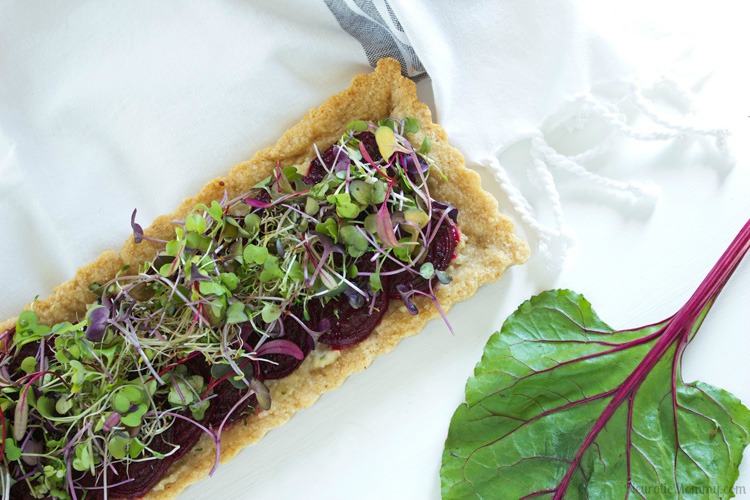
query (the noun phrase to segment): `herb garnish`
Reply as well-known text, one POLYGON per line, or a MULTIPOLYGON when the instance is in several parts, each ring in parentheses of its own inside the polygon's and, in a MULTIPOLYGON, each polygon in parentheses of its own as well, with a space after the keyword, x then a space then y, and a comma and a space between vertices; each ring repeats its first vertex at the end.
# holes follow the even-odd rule
POLYGON ((427 180, 437 165, 426 155, 430 141, 425 138, 417 152, 404 135, 419 131, 416 119, 374 122, 354 121, 338 143, 317 158, 304 175, 294 166, 277 165, 270 176, 239 197, 198 205, 175 228, 175 238, 162 242, 146 235, 133 214, 131 222, 136 243, 146 239, 165 244, 155 258, 133 270, 126 268, 110 281, 90 287, 98 298, 79 322, 42 325, 31 310, 21 313, 15 328, 0 335, 2 358, 0 362, 1 476, 4 495, 17 483, 38 497, 75 498, 83 492, 128 486, 127 469, 141 463, 184 454, 178 438, 167 434, 171 427, 186 423, 213 437, 218 465, 221 429, 257 407, 268 409, 271 403, 267 380, 274 378, 268 368, 285 356, 295 368, 310 349, 290 332, 303 330, 313 344, 337 319, 318 316, 325 305, 335 299, 372 314, 378 297, 391 292, 403 297, 413 314, 417 312, 409 297, 417 293, 435 299, 433 285, 450 282, 444 266, 427 260, 433 240, 455 220, 456 209, 431 199, 427 180), (244 392, 218 415, 211 413, 219 396, 218 387, 226 381, 244 392), (387 290, 388 281, 397 275, 406 283, 425 283, 419 286, 399 284, 397 293, 387 290))
POLYGON ((684 383, 681 374, 681 356, 737 265, 750 248, 750 220, 685 305, 675 315, 659 323, 635 329, 615 331, 605 324, 581 295, 564 289, 545 292, 522 304, 488 342, 482 359, 466 387, 466 401, 454 413, 445 447, 441 472, 443 498, 702 498, 709 492, 731 496, 743 450, 750 441, 750 412, 734 395, 701 382, 684 383))

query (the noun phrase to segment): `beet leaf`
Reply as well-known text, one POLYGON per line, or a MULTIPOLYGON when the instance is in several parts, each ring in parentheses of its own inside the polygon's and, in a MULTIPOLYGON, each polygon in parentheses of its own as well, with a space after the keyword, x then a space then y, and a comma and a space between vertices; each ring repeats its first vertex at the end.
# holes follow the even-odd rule
POLYGON ((684 383, 681 374, 682 354, 728 279, 750 246, 750 220, 689 300, 674 316, 657 324, 616 332, 600 319, 583 296, 569 290, 555 290, 542 293, 522 304, 490 339, 466 389, 466 403, 459 406, 451 421, 441 468, 443 498, 730 498, 744 449, 749 442, 750 412, 733 394, 700 382, 684 383))

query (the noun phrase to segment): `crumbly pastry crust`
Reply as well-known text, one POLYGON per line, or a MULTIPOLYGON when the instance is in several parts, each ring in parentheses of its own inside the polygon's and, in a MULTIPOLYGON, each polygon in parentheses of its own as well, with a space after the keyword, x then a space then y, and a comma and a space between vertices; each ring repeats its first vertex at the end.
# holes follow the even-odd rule
MULTIPOLYGON (((498 212, 496 199, 481 189, 478 173, 466 169, 462 155, 449 145, 444 128, 432 123, 430 109, 417 99, 415 83, 401 76, 400 64, 392 59, 382 59, 372 73, 355 77, 350 87, 330 98, 283 134, 276 144, 260 151, 250 160, 234 167, 226 177, 214 179, 195 196, 184 200, 173 213, 158 217, 145 232, 155 238, 170 239, 174 233, 173 220, 182 219, 196 204, 222 198, 225 190, 230 198, 240 195, 269 174, 275 165, 304 164, 314 158, 314 144, 326 147, 338 140, 351 120, 414 117, 420 121, 420 129, 413 141, 418 145, 426 134, 432 141, 431 155, 447 178, 447 183, 438 174, 429 178, 432 198, 453 204, 459 209, 458 223, 462 240, 458 256, 451 265, 452 284, 438 288, 437 297, 446 313, 455 303, 473 296, 480 286, 499 279, 508 266, 524 262, 528 257, 529 249, 526 243, 515 236, 512 221, 498 212)), ((259 440, 269 430, 284 423, 296 412, 313 404, 323 393, 339 386, 351 375, 367 368, 376 357, 390 351, 403 339, 419 332, 438 312, 429 300, 417 301, 420 313, 412 317, 400 301, 393 301, 382 322, 366 340, 342 352, 335 362, 317 369, 309 356, 295 372, 271 386, 272 406, 270 410, 257 413, 225 430, 221 438, 222 462, 229 460, 245 447, 259 440)), ((51 295, 30 305, 43 323, 51 324, 80 318, 95 298, 88 288, 90 282, 108 282, 126 263, 134 267, 153 258, 159 246, 146 240, 136 245, 131 236, 120 250, 104 252, 93 262, 81 268, 72 279, 56 288, 51 295)), ((169 472, 145 498, 152 499, 173 499, 189 485, 205 477, 213 466, 215 451, 211 440, 204 435, 195 448, 172 466, 169 472)), ((0 332, 15 325, 15 318, 0 324, 0 332)))

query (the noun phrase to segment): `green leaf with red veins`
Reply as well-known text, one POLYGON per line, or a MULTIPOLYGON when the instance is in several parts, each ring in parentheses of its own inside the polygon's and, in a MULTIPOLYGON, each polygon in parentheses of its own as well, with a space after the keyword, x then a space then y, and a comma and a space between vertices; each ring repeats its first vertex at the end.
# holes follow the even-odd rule
POLYGON ((694 497, 689 492, 724 492, 729 499, 743 452, 750 439, 750 412, 736 397, 721 389, 700 382, 684 383, 681 372, 682 354, 727 280, 750 246, 750 221, 687 303, 672 317, 660 323, 636 329, 615 331, 600 319, 582 295, 566 290, 547 291, 522 304, 490 339, 466 389, 466 403, 459 406, 452 419, 444 451, 441 472, 443 498, 665 498, 694 497))

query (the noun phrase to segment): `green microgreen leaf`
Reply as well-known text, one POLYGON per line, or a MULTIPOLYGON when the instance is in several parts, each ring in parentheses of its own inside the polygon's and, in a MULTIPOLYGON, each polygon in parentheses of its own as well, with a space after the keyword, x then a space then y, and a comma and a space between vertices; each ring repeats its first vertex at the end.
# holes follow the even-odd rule
POLYGON ((194 231, 199 234, 203 234, 206 229, 206 222, 205 218, 200 215, 195 213, 191 213, 186 217, 185 222, 185 228, 189 231, 194 231))
POLYGON ((267 248, 263 246, 258 246, 253 244, 249 244, 244 247, 243 253, 243 259, 246 264, 253 263, 260 265, 265 263, 269 256, 269 252, 267 248))
POLYGON ((347 270, 346 274, 348 278, 352 279, 357 277, 359 273, 358 274, 358 269, 356 264, 350 264, 347 269, 347 270))
POLYGON ((358 147, 359 141, 356 141, 357 145, 358 146, 354 146, 353 142, 348 143, 345 148, 347 153, 349 157, 352 162, 360 162, 364 159, 358 147))
POLYGON ((329 182, 321 182, 316 184, 310 188, 309 195, 317 200, 322 200, 326 198, 329 187, 330 187, 329 182))
POLYGON ((176 269, 174 265, 171 263, 166 263, 159 267, 159 274, 164 277, 169 277, 174 273, 176 269))
POLYGON ((117 412, 121 414, 125 414, 129 411, 131 404, 127 397, 120 394, 116 394, 112 399, 112 408, 117 412))
POLYGON ((345 225, 340 228, 340 236, 346 245, 348 254, 353 257, 356 258, 364 254, 369 249, 369 244, 366 238, 353 226, 345 225))
POLYGON ((196 375, 188 378, 180 377, 174 377, 168 396, 168 400, 172 405, 179 406, 191 405, 200 399, 199 394, 204 390, 204 382, 202 376, 196 375))
POLYGON ((216 296, 224 295, 229 293, 226 287, 219 283, 211 281, 199 281, 199 289, 202 295, 207 295, 218 295, 216 296))
POLYGON ((232 303, 231 303, 227 309, 226 316, 226 322, 229 324, 233 324, 242 323, 248 321, 248 316, 245 310, 246 306, 241 302, 237 301, 232 303))
POLYGON ((207 252, 211 245, 212 240, 207 237, 202 235, 195 231, 189 231, 186 236, 186 243, 189 247, 200 251, 204 253, 207 252))
POLYGON ((317 200, 311 196, 307 196, 306 200, 304 212, 310 216, 314 216, 318 212, 319 208, 319 204, 317 200))
POLYGON ((74 469, 81 472, 87 471, 91 469, 94 464, 90 452, 89 447, 87 443, 83 443, 76 446, 74 456, 72 463, 74 469))
POLYGON ((404 262, 411 262, 411 253, 415 247, 408 244, 412 241, 408 238, 402 238, 398 240, 401 246, 392 248, 393 254, 399 259, 404 262))
POLYGON ((207 211, 213 220, 217 222, 223 220, 224 215, 224 211, 222 207, 218 201, 213 200, 210 207, 207 211))
POLYGON ((434 265, 430 262, 426 262, 421 265, 419 272, 422 277, 427 280, 431 279, 435 273, 434 265))
POLYGON ((52 329, 48 326, 39 324, 37 315, 31 311, 27 310, 20 314, 16 324, 16 332, 14 336, 14 344, 20 347, 28 343, 39 340, 49 334, 52 329))
POLYGON ((22 371, 27 374, 31 374, 37 371, 37 361, 35 357, 28 356, 22 361, 20 366, 22 371))
POLYGON ((230 291, 236 290, 239 285, 239 280, 238 276, 234 273, 220 273, 219 277, 224 286, 230 291))
POLYGON ((120 394, 122 394, 132 403, 136 404, 144 401, 144 396, 143 392, 141 388, 134 385, 125 385, 120 390, 120 394))
POLYGON ((275 304, 270 302, 265 302, 263 308, 261 312, 261 316, 264 322, 269 323, 273 322, 280 317, 281 313, 279 306, 275 304))
POLYGON ((225 226, 222 232, 222 238, 228 241, 232 241, 236 240, 237 236, 248 237, 252 236, 238 220, 232 217, 227 217, 224 221, 226 225, 225 226))
POLYGON ((350 187, 350 192, 352 197, 359 203, 363 205, 367 205, 372 203, 372 196, 373 186, 369 184, 362 180, 356 180, 351 182, 350 187))
POLYGON ((300 283, 304 280, 304 274, 301 266, 299 262, 296 260, 291 263, 287 274, 290 279, 295 282, 300 283))
POLYGON ((299 172, 295 166, 289 166, 282 169, 287 179, 291 184, 297 181, 302 179, 303 177, 299 172))
MULTIPOLYGON (((278 197, 279 194, 290 194, 295 191, 289 180, 289 179, 284 170, 282 170, 282 174, 278 176, 277 181, 277 188, 271 191, 273 197, 278 197)), ((296 169, 293 167, 286 167, 294 170, 296 174, 296 169)))
POLYGON ((5 444, 4 448, 5 456, 8 461, 16 461, 20 459, 22 455, 22 451, 17 445, 15 440, 8 436, 5 440, 5 444))
POLYGON ((371 289, 372 287, 373 292, 378 292, 383 290, 381 279, 379 273, 374 273, 369 276, 369 282, 371 289))
POLYGON ((71 397, 63 396, 56 401, 55 405, 55 409, 59 415, 65 415, 69 410, 73 408, 73 402, 71 397))
POLYGON ((211 376, 215 379, 220 379, 230 374, 230 373, 234 373, 232 367, 227 363, 216 363, 212 365, 210 370, 211 376))
POLYGON ((130 458, 134 459, 138 458, 146 447, 140 440, 136 438, 137 439, 132 439, 129 443, 128 450, 128 454, 130 458))
POLYGON ((392 131, 395 130, 396 124, 394 120, 390 118, 385 118, 387 119, 382 119, 377 122, 378 126, 381 127, 385 127, 391 129, 392 131))
POLYGON ((124 458, 128 456, 128 450, 131 439, 118 435, 114 435, 108 442, 108 450, 112 457, 119 460, 124 458))
POLYGON ((279 265, 279 260, 277 256, 269 255, 265 261, 263 267, 263 271, 261 272, 259 277, 262 282, 267 282, 280 279, 284 277, 284 273, 281 269, 279 265))
POLYGON ((50 419, 55 418, 55 400, 43 395, 36 399, 35 407, 44 418, 50 419))
POLYGON ((414 118, 408 117, 404 119, 404 134, 410 133, 414 133, 418 132, 419 128, 419 121, 414 118))
POLYGON ((386 198, 387 189, 387 185, 383 182, 379 180, 372 184, 371 201, 374 204, 380 204, 384 202, 386 198))
POLYGON ((355 120, 348 123, 346 127, 346 131, 361 132, 365 131, 369 128, 367 122, 360 120, 355 120))
POLYGON ((253 213, 249 213, 251 214, 246 215, 244 219, 244 228, 250 235, 256 234, 259 230, 261 220, 259 215, 253 213))
POLYGON ((338 224, 335 219, 331 218, 327 218, 321 223, 316 224, 315 230, 319 233, 329 236, 334 240, 334 243, 338 243, 339 238, 338 231, 338 224))
POLYGON ((142 416, 148 411, 148 406, 145 404, 140 404, 134 409, 126 414, 121 416, 121 422, 125 425, 131 427, 136 427, 140 425, 142 416))
POLYGON ((272 183, 273 177, 274 176, 269 176, 260 181, 251 188, 256 189, 264 188, 268 186, 272 183))
POLYGON ((344 218, 353 219, 357 217, 361 211, 361 209, 357 204, 352 202, 351 196, 347 193, 342 193, 334 195, 328 195, 327 198, 328 202, 334 204, 336 207, 337 216, 344 218))
MULTIPOLYGON (((71 381, 77 386, 81 386, 85 382, 88 369, 82 365, 79 361, 75 360, 71 360, 69 363, 72 369, 71 381)), ((70 346, 70 352, 77 348, 77 346, 70 346)))
POLYGON ((427 155, 430 152, 431 148, 431 141, 429 137, 425 136, 419 150, 419 154, 423 155, 427 155))
POLYGON ((377 234, 377 214, 369 214, 364 221, 364 226, 366 231, 373 235, 377 234))
POLYGON ((198 421, 203 420, 206 411, 210 405, 210 400, 201 400, 197 402, 190 405, 189 408, 191 412, 191 416, 198 421))

